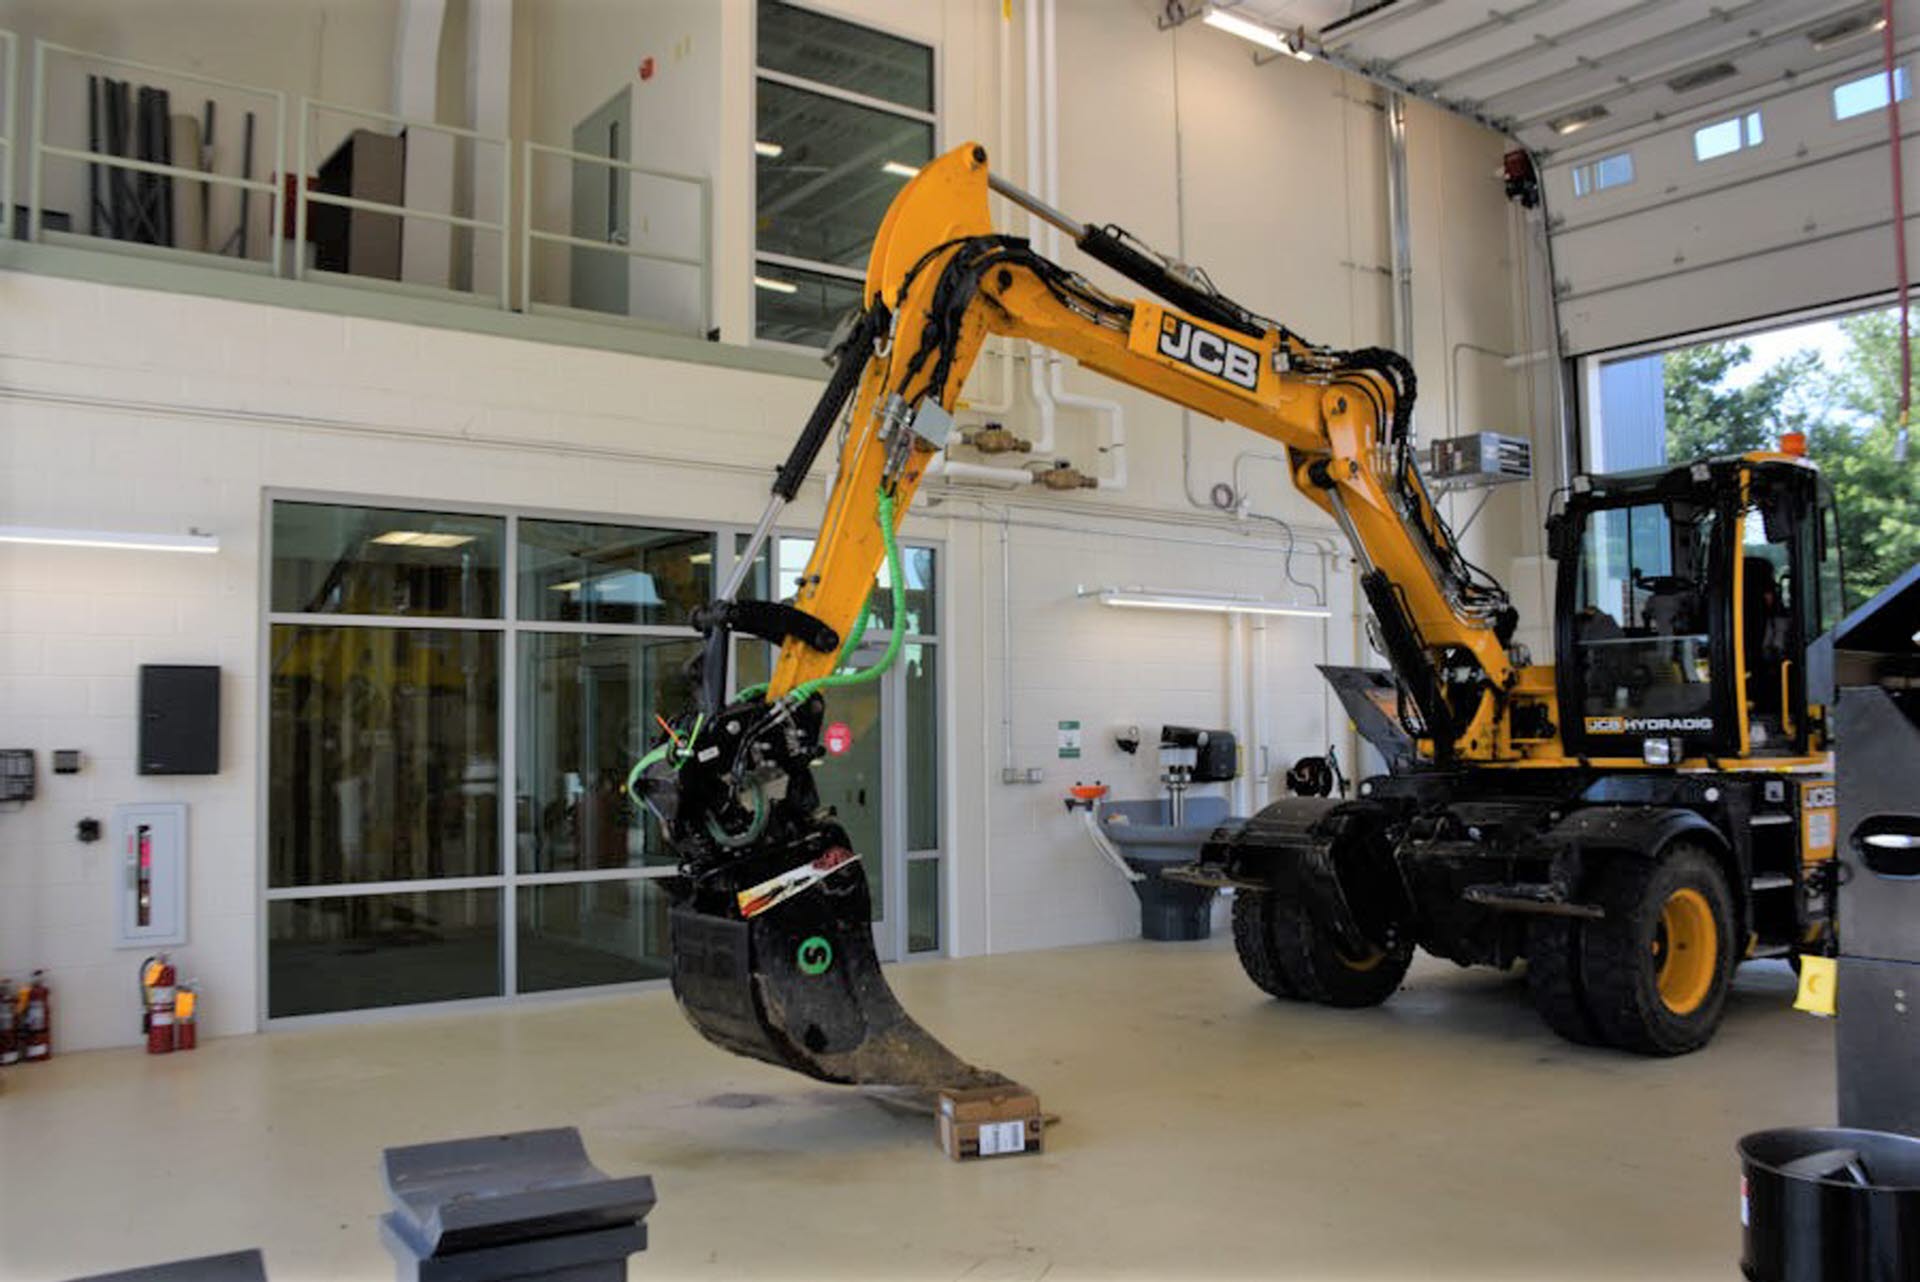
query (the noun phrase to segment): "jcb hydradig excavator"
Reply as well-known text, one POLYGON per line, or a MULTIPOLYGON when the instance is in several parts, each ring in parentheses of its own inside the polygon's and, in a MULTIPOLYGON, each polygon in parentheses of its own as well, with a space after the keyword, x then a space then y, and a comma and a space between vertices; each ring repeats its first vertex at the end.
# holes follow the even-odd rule
POLYGON ((1391 350, 1322 348, 1225 297, 1200 273, 1157 256, 1116 227, 1081 224, 990 173, 984 149, 967 144, 929 163, 899 193, 875 237, 863 297, 825 392, 786 462, 734 579, 700 616, 699 700, 635 768, 630 784, 660 820, 682 863, 672 919, 675 991, 690 1021, 718 1045, 827 1080, 940 1087, 1003 1081, 966 1064, 907 1018, 878 971, 859 856, 814 789, 825 688, 872 675, 839 670, 860 639, 879 566, 896 561, 895 530, 952 426, 955 402, 987 334, 1038 341, 1109 377, 1284 443, 1295 483, 1351 540, 1375 640, 1392 673, 1332 672, 1352 715, 1391 754, 1392 768, 1347 798, 1292 797, 1216 834, 1180 878, 1234 889, 1234 939, 1246 974, 1273 997, 1351 1007, 1381 1003, 1399 986, 1416 946, 1465 965, 1528 962, 1528 985, 1546 1022, 1566 1037, 1655 1055, 1704 1045, 1718 1024, 1736 962, 1820 941, 1832 917, 1833 793, 1823 708, 1808 705, 1807 643, 1841 610, 1832 504, 1816 470, 1799 456, 1757 454, 1576 481, 1548 522, 1549 554, 1558 562, 1556 665, 1535 665, 1513 640, 1517 617, 1502 587, 1467 561, 1421 480, 1410 430, 1415 372, 1391 350), (839 424, 838 469, 810 565, 790 602, 739 599, 747 567, 839 424), (1119 300, 989 224, 990 190, 1067 233, 1081 250, 1163 299, 1119 300), (781 648, 768 686, 726 693, 729 635, 763 637, 781 648))

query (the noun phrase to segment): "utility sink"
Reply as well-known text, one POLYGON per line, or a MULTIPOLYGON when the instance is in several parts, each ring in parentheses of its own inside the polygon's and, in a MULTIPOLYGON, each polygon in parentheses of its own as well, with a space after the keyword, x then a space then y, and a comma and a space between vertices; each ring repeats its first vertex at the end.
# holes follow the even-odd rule
POLYGON ((1230 815, 1225 797, 1188 797, 1184 800, 1182 822, 1173 824, 1169 798, 1102 802, 1096 812, 1101 832, 1141 879, 1132 883, 1141 903, 1141 934, 1149 940, 1198 940, 1210 937, 1213 888, 1166 880, 1160 873, 1167 867, 1194 862, 1204 844, 1223 828, 1232 831, 1247 821, 1230 815))

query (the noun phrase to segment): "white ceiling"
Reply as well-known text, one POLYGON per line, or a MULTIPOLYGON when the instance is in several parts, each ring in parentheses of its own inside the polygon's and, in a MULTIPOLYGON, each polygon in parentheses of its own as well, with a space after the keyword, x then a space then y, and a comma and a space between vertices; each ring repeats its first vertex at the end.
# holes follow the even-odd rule
MULTIPOLYGON (((1880 0, 1493 0, 1387 0, 1386 4, 1344 0, 1240 0, 1229 7, 1284 31, 1303 29, 1333 55, 1406 86, 1410 91, 1488 120, 1540 153, 1640 126, 1771 86, 1783 86, 1829 63, 1858 61, 1878 50, 1881 38, 1871 29, 1822 50, 1809 38, 1837 21, 1861 15, 1878 17, 1880 0), (1557 133, 1550 123, 1593 108, 1606 112, 1572 134, 1557 133)), ((1920 0, 1897 0, 1895 26, 1903 38, 1920 30, 1920 0)))

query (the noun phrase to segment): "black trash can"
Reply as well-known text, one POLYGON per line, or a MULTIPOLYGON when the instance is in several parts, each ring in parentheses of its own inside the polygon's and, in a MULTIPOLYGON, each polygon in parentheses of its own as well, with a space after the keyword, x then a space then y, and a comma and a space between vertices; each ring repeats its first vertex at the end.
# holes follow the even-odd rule
POLYGON ((1749 1282, 1911 1282, 1920 1276, 1920 1139, 1886 1132, 1844 1128, 1784 1128, 1751 1133, 1737 1145, 1742 1164, 1741 1214, 1743 1226, 1742 1272, 1749 1282))

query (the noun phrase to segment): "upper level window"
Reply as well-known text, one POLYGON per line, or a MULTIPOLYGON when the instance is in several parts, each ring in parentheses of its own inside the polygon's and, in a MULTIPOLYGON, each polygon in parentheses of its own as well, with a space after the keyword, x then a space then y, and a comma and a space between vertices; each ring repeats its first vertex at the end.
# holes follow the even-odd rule
POLYGON ((1629 184, 1634 180, 1634 167, 1631 152, 1620 152, 1575 167, 1572 173, 1573 188, 1575 196, 1584 196, 1596 191, 1629 184))
POLYGON ((1760 145, 1765 140, 1760 111, 1754 111, 1702 127, 1694 132, 1694 148, 1697 161, 1703 162, 1760 145))
POLYGON ((899 187, 933 156, 936 144, 934 55, 931 47, 778 0, 759 0, 757 33, 755 334, 758 339, 824 347, 843 313, 860 304, 860 288, 873 235, 899 187))
MULTIPOLYGON (((1880 70, 1835 86, 1831 93, 1835 120, 1844 120, 1874 111, 1883 110, 1889 105, 1886 71, 1880 70)), ((1896 67, 1893 74, 1894 96, 1899 100, 1907 99, 1910 92, 1910 77, 1906 67, 1896 67)))

